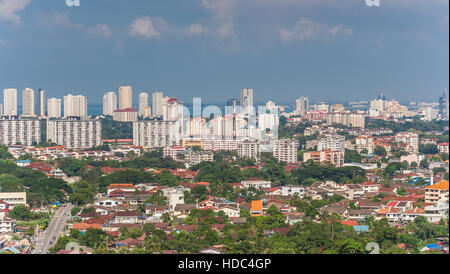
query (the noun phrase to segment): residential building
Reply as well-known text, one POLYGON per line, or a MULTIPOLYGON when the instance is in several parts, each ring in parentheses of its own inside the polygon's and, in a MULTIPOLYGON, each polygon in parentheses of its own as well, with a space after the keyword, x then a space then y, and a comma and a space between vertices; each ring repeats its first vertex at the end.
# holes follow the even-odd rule
POLYGON ((119 103, 118 101, 119 106, 118 108, 122 110, 125 109, 131 108, 133 107, 132 103, 133 99, 132 92, 132 87, 130 86, 120 86, 119 89, 119 103))
POLYGON ((117 97, 116 93, 112 91, 113 92, 108 92, 104 94, 103 99, 103 115, 108 115, 112 116, 114 111, 116 110, 118 106, 117 103, 117 97))
POLYGON ((87 116, 87 99, 85 96, 79 95, 73 96, 75 95, 70 94, 66 96, 64 96, 64 118, 71 117, 83 117, 87 116))
POLYGON ((162 116, 163 114, 163 92, 154 92, 152 95, 152 112, 153 116, 158 117, 162 116))
POLYGON ((142 117, 142 116, 146 116, 145 113, 148 106, 148 93, 144 92, 143 92, 139 94, 139 111, 138 115, 142 117))
POLYGON ((34 117, 35 115, 35 97, 34 90, 29 88, 25 88, 22 92, 22 117, 34 117))
POLYGON ((39 144, 41 141, 41 135, 40 124, 39 120, 25 119, 4 119, 0 121, 0 144, 4 144, 8 146, 18 144, 23 145, 30 146, 34 143, 39 144))
POLYGON ((270 188, 271 186, 271 182, 269 181, 264 181, 257 178, 251 178, 241 182, 241 184, 243 187, 249 189, 247 188, 253 187, 257 189, 266 188, 270 188))
POLYGON ((139 121, 133 123, 133 144, 150 148, 163 147, 176 145, 180 145, 181 139, 181 127, 179 121, 171 121, 152 120, 148 121, 139 121))
POLYGON ((6 116, 16 116, 18 115, 17 106, 17 89, 4 89, 3 106, 3 115, 6 116))
POLYGON ((114 121, 127 122, 134 122, 138 120, 138 117, 137 110, 132 108, 125 108, 127 109, 122 109, 114 110, 113 113, 113 119, 114 121))
POLYGON ((275 146, 273 152, 273 156, 279 161, 285 162, 288 163, 297 163, 298 161, 298 148, 299 144, 298 140, 293 139, 289 139, 285 138, 287 139, 283 139, 277 140, 275 142, 275 146))
POLYGON ((238 142, 238 153, 239 157, 244 158, 248 158, 258 160, 260 156, 260 144, 257 142, 248 141, 238 142))
POLYGON ((51 98, 47 100, 47 117, 50 118, 61 118, 61 99, 53 98, 51 98))
POLYGON ((251 115, 255 113, 254 107, 253 96, 253 89, 242 89, 241 92, 241 100, 242 112, 246 114, 250 114, 251 115))
POLYGON ((319 163, 328 162, 333 164, 339 167, 343 166, 344 162, 344 152, 342 151, 334 151, 327 149, 320 151, 303 152, 303 162, 306 162, 310 160, 314 161, 315 163, 319 163))
POLYGON ((426 187, 425 190, 425 202, 427 203, 448 202, 449 200, 449 182, 448 180, 444 180, 434 184, 426 187))
POLYGON ((4 192, 0 192, 0 200, 5 202, 9 204, 11 208, 9 209, 13 209, 15 205, 27 205, 27 196, 26 192, 4 192))
POLYGON ((39 88, 37 94, 37 101, 36 99, 37 107, 37 113, 36 113, 38 117, 44 117, 46 113, 45 106, 45 90, 39 88))
POLYGON ((67 148, 90 148, 102 145, 101 137, 102 129, 100 120, 88 119, 61 119, 57 120, 47 120, 47 141, 56 143, 67 148))

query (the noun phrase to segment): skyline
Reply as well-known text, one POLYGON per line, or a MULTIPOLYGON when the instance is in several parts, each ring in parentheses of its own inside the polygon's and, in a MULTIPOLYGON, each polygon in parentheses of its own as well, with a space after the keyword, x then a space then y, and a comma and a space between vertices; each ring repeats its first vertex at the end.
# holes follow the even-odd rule
POLYGON ((278 104, 288 103, 303 95, 314 101, 344 102, 351 100, 369 100, 384 91, 397 100, 407 97, 414 101, 435 101, 448 87, 448 1, 401 0, 382 2, 380 7, 367 7, 362 0, 333 1, 209 0, 175 1, 170 4, 159 1, 134 0, 132 4, 116 0, 81 1, 81 7, 67 7, 63 1, 0 0, 0 78, 1 88, 16 88, 21 91, 27 87, 45 89, 48 97, 60 98, 66 94, 86 94, 91 105, 101 103, 101 96, 108 91, 117 91, 118 86, 132 85, 136 95, 142 92, 151 93, 158 90, 187 102, 193 97, 202 97, 204 102, 216 103, 237 97, 240 89, 248 87, 255 90, 255 103, 273 100, 278 104))

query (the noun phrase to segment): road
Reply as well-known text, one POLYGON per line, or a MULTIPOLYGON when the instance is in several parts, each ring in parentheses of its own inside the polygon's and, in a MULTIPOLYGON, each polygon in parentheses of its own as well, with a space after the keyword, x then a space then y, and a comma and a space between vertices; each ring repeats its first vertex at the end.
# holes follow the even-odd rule
POLYGON ((49 249, 55 244, 63 231, 66 221, 70 218, 71 214, 71 210, 73 206, 71 204, 67 205, 62 205, 54 214, 46 230, 38 235, 34 240, 34 247, 33 254, 47 254, 49 249))

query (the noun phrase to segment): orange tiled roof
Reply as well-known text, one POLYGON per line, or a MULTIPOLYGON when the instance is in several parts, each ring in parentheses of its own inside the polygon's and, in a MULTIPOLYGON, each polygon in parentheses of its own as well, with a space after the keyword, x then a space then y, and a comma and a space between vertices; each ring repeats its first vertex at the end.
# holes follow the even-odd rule
POLYGON ((449 181, 445 180, 443 181, 441 181, 433 185, 425 187, 427 188, 425 189, 436 189, 445 190, 449 190, 449 181))

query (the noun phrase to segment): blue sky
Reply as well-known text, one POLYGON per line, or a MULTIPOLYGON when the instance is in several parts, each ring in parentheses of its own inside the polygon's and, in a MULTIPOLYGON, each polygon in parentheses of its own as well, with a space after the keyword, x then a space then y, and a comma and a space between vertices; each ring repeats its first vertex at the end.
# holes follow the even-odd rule
POLYGON ((88 0, 81 0, 81 7, 68 7, 63 0, 0 0, 0 89, 16 88, 20 91, 26 87, 47 89, 47 96, 61 97, 68 93, 88 95, 89 103, 99 103, 104 92, 115 90, 120 85, 132 85, 136 100, 139 92, 161 90, 170 96, 177 97, 186 102, 192 102, 192 97, 197 96, 210 103, 222 102, 229 98, 238 98, 240 88, 254 88, 256 103, 271 99, 277 103, 290 103, 303 94, 315 101, 343 102, 375 98, 381 90, 387 92, 389 97, 403 101, 418 100, 435 101, 449 85, 449 0, 381 0, 381 7, 368 7, 363 0, 88 0))

